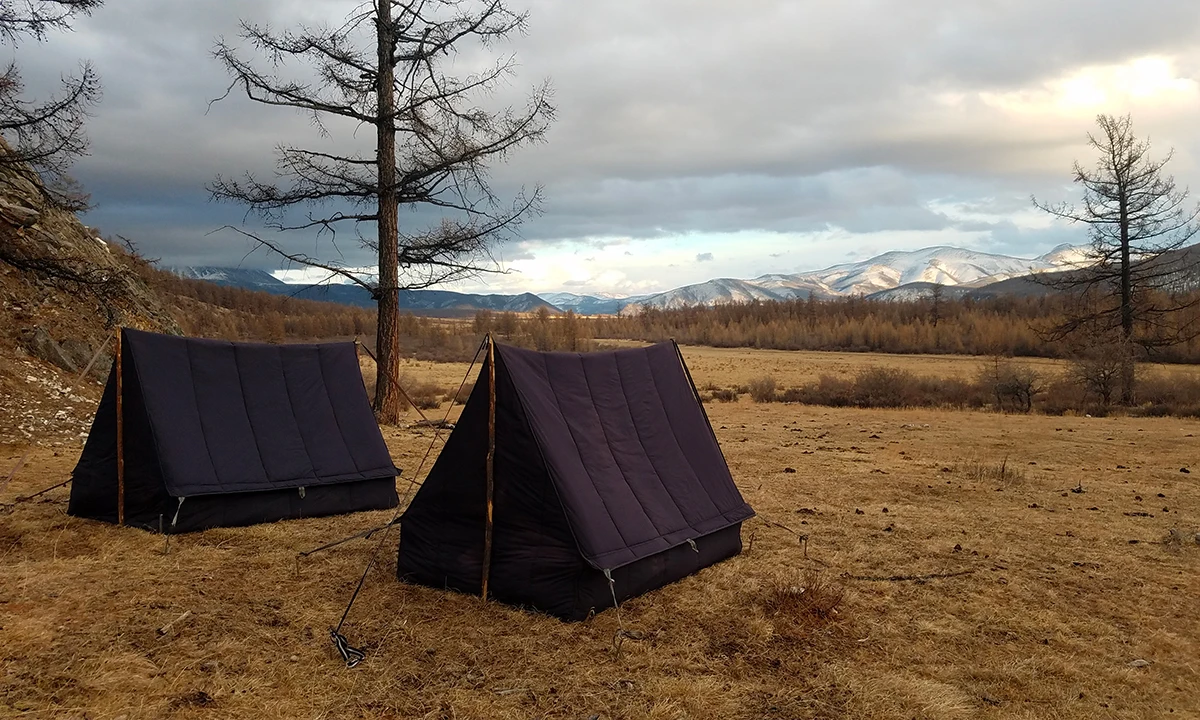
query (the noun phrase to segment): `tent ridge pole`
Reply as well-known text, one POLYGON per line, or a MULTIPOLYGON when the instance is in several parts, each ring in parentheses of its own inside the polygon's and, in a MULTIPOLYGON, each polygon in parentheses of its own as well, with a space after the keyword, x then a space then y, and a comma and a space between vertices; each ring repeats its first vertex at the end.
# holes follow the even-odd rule
POLYGON ((117 455, 116 459, 117 469, 117 503, 118 525, 123 527, 125 522, 124 433, 123 403, 122 328, 118 325, 116 332, 116 433, 117 455))
POLYGON ((495 364, 494 341, 489 332, 486 337, 488 348, 487 362, 488 366, 489 398, 488 431, 488 447, 486 459, 486 505, 485 528, 481 588, 481 599, 487 600, 493 533, 494 466, 495 440, 496 391, 495 382, 495 364))

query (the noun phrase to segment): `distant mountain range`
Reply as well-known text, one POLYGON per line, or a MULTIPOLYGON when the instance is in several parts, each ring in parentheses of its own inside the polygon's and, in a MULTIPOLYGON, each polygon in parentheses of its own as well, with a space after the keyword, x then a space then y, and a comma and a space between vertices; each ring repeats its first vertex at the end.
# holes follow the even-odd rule
MULTIPOLYGON (((307 299, 374 308, 375 302, 367 291, 357 285, 337 284, 306 285, 284 283, 266 271, 253 269, 214 267, 177 267, 170 270, 181 277, 211 282, 218 285, 236 287, 307 299)), ((439 290, 409 290, 400 292, 400 309, 418 314, 442 316, 455 316, 468 315, 482 309, 497 311, 531 312, 543 307, 555 312, 558 308, 535 294, 527 293, 516 295, 494 294, 473 294, 439 290)))
POLYGON ((943 246, 932 247, 914 251, 893 251, 859 262, 835 265, 822 270, 793 274, 768 274, 749 280, 721 278, 660 293, 638 300, 637 305, 664 308, 675 308, 691 305, 807 298, 811 295, 823 299, 858 295, 875 299, 906 299, 926 295, 935 284, 955 288, 980 288, 995 282, 1042 272, 1066 270, 1079 265, 1083 257, 1082 249, 1063 244, 1038 258, 1026 259, 943 246))
MULTIPOLYGON (((801 299, 813 296, 822 299, 860 295, 872 299, 904 300, 927 296, 935 285, 943 286, 946 296, 1045 293, 1046 287, 1027 279, 1031 274, 1066 271, 1084 265, 1084 249, 1064 244, 1041 256, 1027 259, 942 246, 912 251, 892 251, 860 262, 835 265, 821 270, 792 274, 770 274, 751 279, 719 278, 654 294, 617 298, 564 292, 514 295, 461 293, 437 290, 402 291, 400 309, 420 314, 463 315, 482 309, 531 313, 541 307, 561 311, 571 310, 584 315, 615 314, 634 311, 641 306, 669 309, 698 305, 801 299)), ((309 285, 288 284, 261 270, 213 267, 173 268, 181 276, 231 286, 359 306, 373 305, 370 294, 358 286, 339 284, 309 285)))

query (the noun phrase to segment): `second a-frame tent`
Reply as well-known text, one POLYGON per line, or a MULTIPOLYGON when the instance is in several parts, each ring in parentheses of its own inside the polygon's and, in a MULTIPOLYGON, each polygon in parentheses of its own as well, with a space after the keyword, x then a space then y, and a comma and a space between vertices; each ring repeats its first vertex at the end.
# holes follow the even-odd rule
POLYGON ((74 472, 68 512, 72 515, 173 533, 397 506, 396 470, 368 402, 353 343, 274 345, 188 338, 121 329, 117 355, 84 448, 74 472))
POLYGON ((397 572, 402 580, 475 594, 483 592, 496 599, 573 620, 674 581, 741 552, 740 526, 754 514, 736 487, 676 346, 667 342, 646 348, 594 353, 543 353, 495 344, 458 422, 434 467, 402 517, 397 572), (489 503, 488 455, 494 449, 491 487, 493 502, 489 503), (494 434, 488 430, 494 408, 494 434))

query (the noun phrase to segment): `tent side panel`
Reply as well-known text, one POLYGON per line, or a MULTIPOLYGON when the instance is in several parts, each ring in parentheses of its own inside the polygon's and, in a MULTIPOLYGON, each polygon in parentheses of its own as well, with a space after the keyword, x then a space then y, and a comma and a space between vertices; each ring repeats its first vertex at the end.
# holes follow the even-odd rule
MULTIPOLYGON (((125 375, 123 381, 125 428, 124 435, 126 522, 130 525, 157 529, 158 521, 168 498, 162 479, 158 456, 150 426, 139 380, 128 355, 123 360, 125 375)), ((68 513, 75 516, 116 523, 118 519, 117 505, 116 434, 116 389, 115 364, 111 370, 84 449, 73 473, 68 513)), ((129 353, 126 345, 122 351, 129 353)))
POLYGON ((217 495, 201 495, 189 497, 177 508, 177 500, 171 500, 163 527, 169 532, 180 533, 198 531, 216 527, 235 527, 293 519, 334 515, 361 511, 394 508, 398 502, 394 477, 306 487, 302 498, 298 488, 285 488, 274 490, 217 495), (176 508, 180 513, 175 528, 170 527, 176 508))
MULTIPOLYGON (((566 614, 576 602, 578 580, 585 568, 555 490, 545 470, 542 457, 502 359, 497 355, 497 397, 493 552, 489 576, 489 596, 505 603, 526 606, 554 614, 566 614)), ((397 569, 401 580, 478 595, 481 591, 482 555, 485 523, 488 386, 485 366, 456 427, 429 476, 403 517, 397 569)))
POLYGON ((543 456, 531 429, 503 357, 497 353, 497 432, 494 542, 489 592, 496 600, 556 615, 570 611, 576 604, 580 580, 587 568, 573 535, 560 499, 546 469, 543 456))
POLYGON ((83 450, 76 466, 73 470, 68 515, 117 522, 117 490, 115 396, 115 362, 109 375, 83 450))
MULTIPOLYGON (((187 354, 193 388, 183 390, 185 395, 190 391, 198 410, 202 436, 197 444, 187 448, 187 453, 165 457, 171 470, 196 462, 191 458, 200 453, 206 454, 215 472, 215 483, 206 492, 235 492, 247 485, 259 487, 267 484, 267 475, 247 409, 235 344, 186 342, 182 344, 187 354)), ((161 434, 170 434, 170 415, 156 415, 155 420, 161 434)), ((178 492, 182 496, 190 493, 178 492)))
MULTIPOLYGON (((316 476, 291 405, 285 380, 281 346, 249 344, 234 345, 240 386, 250 427, 249 433, 255 443, 268 484, 298 482, 307 485, 315 484, 316 476)), ((253 490, 266 490, 270 487, 258 487, 253 490)))
POLYGON ((401 517, 401 531, 397 562, 397 576, 403 581, 475 594, 480 593, 486 497, 485 471, 487 445, 488 383, 485 367, 477 380, 460 417, 433 466, 401 517))
POLYGON ((597 611, 614 606, 612 596, 615 589, 617 600, 621 602, 680 580, 700 570, 739 554, 742 548, 740 522, 695 539, 696 550, 687 543, 641 559, 612 571, 613 590, 602 572, 591 569, 581 578, 578 602, 569 615, 559 615, 562 619, 575 621, 585 619, 593 608, 597 611))
POLYGON ((364 386, 355 346, 349 343, 318 345, 323 377, 342 438, 358 471, 367 476, 394 474, 392 457, 380 431, 364 386))
POLYGON ((503 345, 501 355, 511 373, 582 555, 596 569, 621 567, 742 521, 754 514, 739 494, 672 344, 664 343, 646 348, 593 354, 541 353, 503 345))
MULTIPOLYGON (((693 527, 704 533, 728 524, 732 521, 743 521, 754 514, 739 492, 704 411, 697 400, 694 389, 688 378, 679 352, 673 344, 663 343, 646 349, 654 385, 658 390, 668 423, 675 440, 699 481, 709 507, 716 506, 716 515, 707 511, 700 513, 704 519, 693 522, 693 527)), ((679 478, 674 478, 679 485, 670 489, 677 498, 696 493, 696 488, 690 484, 682 484, 679 478)))
MULTIPOLYGON (((125 329, 122 346, 129 349, 125 364, 127 381, 136 372, 149 418, 155 431, 155 440, 164 483, 174 495, 192 495, 194 488, 206 488, 211 493, 220 486, 206 440, 205 419, 201 415, 198 399, 200 393, 223 392, 209 388, 197 388, 187 339, 125 329)), ((208 422, 218 422, 214 417, 208 422)))
POLYGON ((313 471, 318 478, 343 477, 359 474, 359 469, 344 439, 323 374, 318 346, 289 347, 287 353, 281 356, 288 394, 294 416, 313 467, 313 471))

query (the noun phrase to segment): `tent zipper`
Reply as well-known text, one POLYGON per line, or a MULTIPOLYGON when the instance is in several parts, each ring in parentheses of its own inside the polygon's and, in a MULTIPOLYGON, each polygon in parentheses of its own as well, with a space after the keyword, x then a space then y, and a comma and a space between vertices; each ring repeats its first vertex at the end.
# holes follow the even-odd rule
POLYGON ((696 543, 694 539, 688 539, 687 542, 691 547, 693 551, 699 553, 698 548, 696 543))
POLYGON ((299 497, 302 499, 305 498, 305 487, 301 485, 298 489, 299 493, 299 497))

